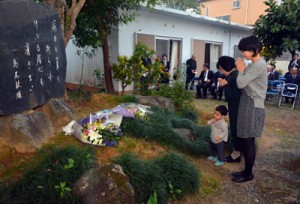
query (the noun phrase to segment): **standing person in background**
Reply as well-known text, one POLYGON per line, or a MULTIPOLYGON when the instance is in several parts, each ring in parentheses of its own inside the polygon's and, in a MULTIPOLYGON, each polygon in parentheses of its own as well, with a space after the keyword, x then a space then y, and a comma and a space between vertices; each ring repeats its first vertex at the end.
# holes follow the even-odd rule
POLYGON ((193 54, 191 58, 186 61, 187 70, 186 71, 186 90, 188 90, 189 83, 193 83, 191 85, 191 89, 193 89, 194 84, 194 80, 193 80, 195 76, 195 74, 197 67, 196 56, 193 54))
POLYGON ((294 67, 296 67, 299 71, 300 65, 300 59, 297 58, 299 57, 297 53, 296 52, 293 56, 293 58, 290 62, 288 66, 288 68, 289 70, 293 68, 294 67))
POLYGON ((228 104, 230 131, 231 140, 233 145, 233 152, 228 156, 224 158, 227 163, 240 162, 241 160, 241 154, 243 149, 243 145, 242 145, 241 140, 237 135, 237 123, 239 106, 241 94, 241 90, 237 86, 237 82, 236 80, 239 73, 236 69, 235 63, 235 59, 231 57, 227 56, 221 56, 218 61, 217 65, 225 76, 225 79, 218 78, 220 85, 224 88, 225 92, 225 100, 228 104))
POLYGON ((252 170, 255 160, 256 155, 255 138, 260 137, 264 127, 265 115, 265 108, 264 104, 267 88, 267 77, 266 64, 259 54, 262 49, 262 46, 257 37, 253 36, 249 36, 240 40, 238 47, 241 51, 244 58, 253 62, 247 68, 242 58, 237 58, 236 62, 236 66, 239 73, 237 79, 237 85, 239 89, 242 89, 242 93, 238 112, 237 129, 237 136, 240 138, 243 145, 243 149, 245 160, 245 166, 243 171, 239 172, 234 172, 232 175, 232 182, 246 182, 252 180, 254 177, 252 170))
POLYGON ((169 63, 168 58, 166 54, 164 54, 163 53, 161 62, 163 66, 161 77, 162 77, 162 83, 167 84, 169 83, 169 78, 170 62, 169 63))

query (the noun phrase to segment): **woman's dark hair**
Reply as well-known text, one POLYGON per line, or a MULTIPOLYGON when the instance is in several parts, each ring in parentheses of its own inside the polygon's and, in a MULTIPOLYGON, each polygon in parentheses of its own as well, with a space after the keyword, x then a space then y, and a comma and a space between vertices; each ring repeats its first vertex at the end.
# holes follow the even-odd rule
POLYGON ((220 105, 216 107, 215 110, 216 111, 218 111, 221 115, 226 116, 228 112, 228 108, 227 110, 226 106, 222 105, 220 105))
POLYGON ((217 64, 218 67, 223 69, 227 72, 229 72, 233 69, 236 68, 235 61, 235 59, 231 57, 227 56, 221 56, 218 61, 217 64))
POLYGON ((239 50, 244 51, 252 51, 254 53, 253 56, 253 57, 257 56, 262 49, 262 45, 259 40, 256 36, 247 36, 249 37, 242 38, 239 43, 238 46, 239 50))
POLYGON ((162 60, 163 59, 165 55, 167 58, 167 54, 163 54, 162 56, 162 60))

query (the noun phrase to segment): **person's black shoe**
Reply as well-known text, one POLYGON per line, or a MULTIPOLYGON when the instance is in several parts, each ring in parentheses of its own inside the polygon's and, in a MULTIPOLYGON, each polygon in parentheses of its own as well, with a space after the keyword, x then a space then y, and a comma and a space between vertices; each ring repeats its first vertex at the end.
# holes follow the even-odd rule
POLYGON ((245 174, 245 172, 243 171, 239 172, 233 172, 231 175, 234 177, 239 177, 245 174))
POLYGON ((253 174, 249 175, 251 176, 243 175, 235 177, 234 176, 231 180, 234 182, 240 183, 249 181, 253 180, 254 176, 253 174))
POLYGON ((235 159, 234 159, 229 155, 230 156, 225 157, 224 161, 228 163, 235 163, 233 162, 240 163, 241 161, 241 156, 240 156, 235 159))

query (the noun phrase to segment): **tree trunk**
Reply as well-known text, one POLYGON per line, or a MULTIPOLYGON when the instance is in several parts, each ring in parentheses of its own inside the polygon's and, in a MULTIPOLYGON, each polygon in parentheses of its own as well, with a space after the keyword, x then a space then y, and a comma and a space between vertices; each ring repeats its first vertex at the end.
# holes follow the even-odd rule
POLYGON ((72 0, 72 3, 70 8, 69 9, 65 0, 44 0, 44 2, 53 5, 60 19, 60 23, 62 31, 64 35, 64 46, 66 47, 71 37, 76 26, 76 20, 80 12, 86 1, 87 0, 72 0), (65 10, 66 12, 66 17, 65 14, 65 10))
POLYGON ((65 47, 66 47, 70 39, 73 34, 73 32, 76 27, 76 20, 80 12, 86 1, 87 0, 72 0, 72 4, 70 8, 67 9, 66 13, 66 17, 64 35, 64 43, 65 47))
POLYGON ((104 67, 104 71, 106 87, 108 93, 114 93, 114 88, 112 78, 112 71, 111 58, 110 41, 109 36, 105 36, 103 40, 102 50, 103 52, 104 67))

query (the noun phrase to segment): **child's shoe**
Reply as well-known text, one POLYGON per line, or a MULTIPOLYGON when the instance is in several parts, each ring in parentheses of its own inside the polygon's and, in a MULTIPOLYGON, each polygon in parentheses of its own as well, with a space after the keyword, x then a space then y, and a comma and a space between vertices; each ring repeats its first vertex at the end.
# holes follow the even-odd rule
POLYGON ((211 156, 210 155, 207 159, 211 161, 216 161, 214 162, 218 161, 217 157, 211 156))
POLYGON ((219 161, 217 160, 214 164, 215 166, 219 166, 224 165, 224 162, 219 161))

